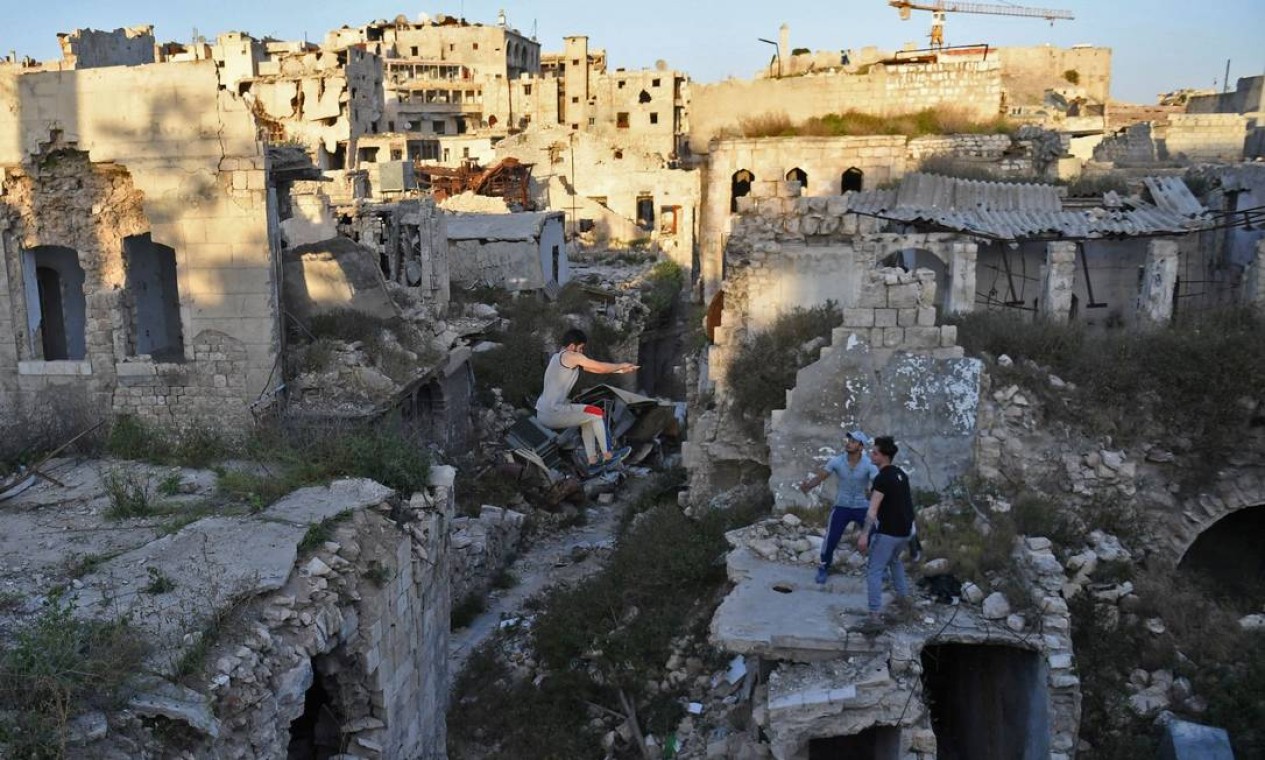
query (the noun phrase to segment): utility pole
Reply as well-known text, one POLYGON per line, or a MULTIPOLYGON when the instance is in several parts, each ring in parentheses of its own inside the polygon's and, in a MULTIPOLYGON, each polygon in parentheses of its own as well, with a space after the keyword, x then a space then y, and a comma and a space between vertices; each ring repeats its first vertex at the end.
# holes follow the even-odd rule
POLYGON ((1231 59, 1227 59, 1226 64, 1225 73, 1223 81, 1223 93, 1229 91, 1229 79, 1230 73, 1231 59))

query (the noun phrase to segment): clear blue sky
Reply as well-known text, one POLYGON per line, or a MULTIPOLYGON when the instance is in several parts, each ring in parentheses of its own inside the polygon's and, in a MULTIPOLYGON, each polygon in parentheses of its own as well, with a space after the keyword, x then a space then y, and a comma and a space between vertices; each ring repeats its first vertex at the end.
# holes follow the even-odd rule
MULTIPOLYGON (((930 16, 915 12, 913 20, 902 22, 884 0, 788 0, 758 3, 747 0, 450 0, 445 4, 410 4, 377 0, 213 0, 204 2, 189 0, 0 0, 0 49, 47 60, 60 57, 54 34, 82 27, 109 29, 152 22, 159 41, 187 41, 195 28, 207 38, 230 29, 287 39, 321 40, 328 29, 404 14, 463 13, 470 20, 494 24, 498 9, 505 8, 510 24, 529 35, 534 27, 545 51, 560 49, 563 35, 588 34, 591 45, 607 49, 611 67, 647 68, 660 58, 703 83, 731 76, 747 77, 767 62, 771 49, 756 38, 775 39, 783 21, 791 26, 791 46, 828 50, 874 45, 893 49, 908 41, 925 44, 930 16)), ((1227 58, 1232 59, 1230 80, 1265 72, 1265 0, 1051 0, 1031 3, 1073 11, 1077 20, 1052 25, 1036 19, 950 14, 945 30, 948 44, 986 42, 996 45, 1090 44, 1114 49, 1113 96, 1129 102, 1154 102, 1155 94, 1183 87, 1210 87, 1222 78, 1227 58)))

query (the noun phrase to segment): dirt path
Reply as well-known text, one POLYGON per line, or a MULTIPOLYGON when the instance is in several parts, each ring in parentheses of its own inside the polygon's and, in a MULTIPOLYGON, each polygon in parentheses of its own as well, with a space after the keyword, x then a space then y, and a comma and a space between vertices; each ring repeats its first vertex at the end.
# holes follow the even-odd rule
POLYGON ((649 479, 627 480, 611 505, 590 507, 586 524, 539 540, 530 546, 509 569, 518 577, 518 583, 510 589, 492 591, 486 598, 486 610, 468 626, 452 633, 449 642, 449 682, 454 685, 471 652, 495 632, 503 619, 518 617, 525 603, 550 586, 559 583, 572 584, 600 570, 603 553, 596 550, 613 548, 615 530, 619 516, 627 504, 649 484, 649 479))

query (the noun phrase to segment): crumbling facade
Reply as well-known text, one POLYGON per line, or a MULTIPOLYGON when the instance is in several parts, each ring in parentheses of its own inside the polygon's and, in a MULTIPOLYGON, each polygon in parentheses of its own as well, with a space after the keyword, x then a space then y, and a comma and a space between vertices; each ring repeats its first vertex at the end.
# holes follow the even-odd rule
POLYGON ((0 309, 10 339, 0 346, 0 385, 7 404, 30 404, 44 389, 74 387, 90 393, 99 408, 165 421, 189 422, 199 417, 226 423, 250 419, 249 407, 272 389, 269 378, 279 358, 278 275, 271 241, 273 200, 269 192, 267 159, 255 136, 255 122, 246 104, 221 88, 214 62, 206 60, 53 72, 0 66, 7 118, 0 119, 0 220, 4 264, 0 309), (117 108, 123 92, 135 101, 129 109, 117 108))

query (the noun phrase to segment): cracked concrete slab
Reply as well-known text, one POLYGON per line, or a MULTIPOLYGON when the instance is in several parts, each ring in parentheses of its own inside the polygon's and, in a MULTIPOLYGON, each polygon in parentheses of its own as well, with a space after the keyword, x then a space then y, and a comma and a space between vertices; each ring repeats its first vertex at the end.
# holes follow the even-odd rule
POLYGON ((826 584, 815 584, 813 568, 767 562, 743 546, 730 553, 728 563, 729 578, 737 585, 718 608, 711 625, 711 638, 726 651, 742 654, 756 654, 778 660, 809 661, 832 659, 843 655, 873 653, 887 650, 881 639, 867 638, 856 632, 868 613, 863 576, 830 575, 826 584))

